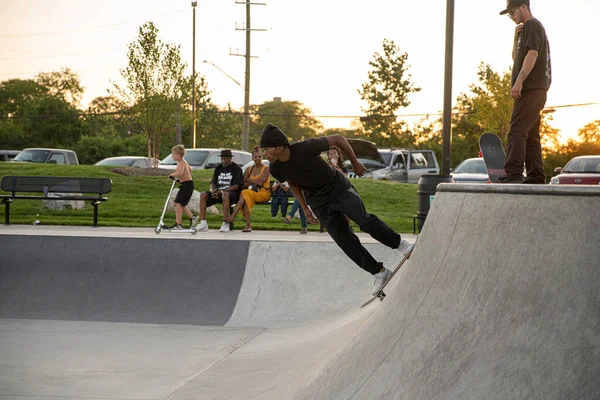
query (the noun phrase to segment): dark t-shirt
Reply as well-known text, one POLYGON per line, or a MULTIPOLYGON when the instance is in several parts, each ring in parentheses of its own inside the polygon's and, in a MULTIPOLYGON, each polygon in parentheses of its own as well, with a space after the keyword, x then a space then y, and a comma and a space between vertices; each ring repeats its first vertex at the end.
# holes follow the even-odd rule
POLYGON ((307 204, 318 207, 336 199, 341 194, 351 187, 349 180, 340 172, 333 168, 321 157, 321 153, 329 149, 329 143, 326 137, 317 139, 310 139, 300 142, 294 143, 289 146, 290 152, 290 159, 286 162, 276 161, 270 165, 271 175, 281 182, 285 181, 298 184, 303 191, 307 204))
POLYGON ((243 174, 242 170, 240 166, 234 162, 228 167, 225 167, 221 164, 218 165, 213 174, 211 182, 215 184, 218 190, 223 190, 231 186, 235 185, 239 185, 238 191, 241 191, 243 183, 243 174))
POLYGON ((549 45, 545 30, 541 23, 536 19, 532 18, 524 24, 521 32, 518 37, 517 46, 512 74, 512 87, 514 85, 523 65, 526 54, 530 50, 537 50, 538 56, 535 65, 528 76, 523 83, 523 90, 541 89, 548 90, 551 83, 551 61, 549 45))

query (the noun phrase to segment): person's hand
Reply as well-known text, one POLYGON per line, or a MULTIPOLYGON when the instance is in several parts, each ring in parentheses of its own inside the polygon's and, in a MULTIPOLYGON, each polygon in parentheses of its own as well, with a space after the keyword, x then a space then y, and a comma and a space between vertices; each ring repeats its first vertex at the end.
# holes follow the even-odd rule
POLYGON ((522 32, 523 28, 523 24, 518 24, 515 28, 515 36, 518 36, 519 33, 522 32))
POLYGON ((305 209, 303 209, 306 219, 309 224, 318 224, 319 222, 317 218, 315 218, 311 210, 307 208, 305 209))
POLYGON ((216 189, 211 191, 211 197, 215 199, 218 199, 220 192, 220 191, 216 189))
POLYGON ((523 84, 521 80, 518 77, 517 79, 514 86, 512 87, 511 92, 511 97, 516 100, 521 98, 523 84))
POLYGON ((366 169, 363 164, 357 161, 354 163, 352 163, 354 173, 358 176, 361 176, 365 174, 366 170, 366 169))

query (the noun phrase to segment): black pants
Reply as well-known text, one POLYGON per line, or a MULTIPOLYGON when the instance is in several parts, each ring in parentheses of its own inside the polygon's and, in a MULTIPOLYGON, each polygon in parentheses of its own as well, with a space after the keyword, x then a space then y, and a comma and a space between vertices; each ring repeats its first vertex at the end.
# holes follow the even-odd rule
POLYGON ((542 155, 542 151, 539 131, 540 127, 541 117, 540 113, 544 106, 546 101, 546 90, 530 90, 522 92, 522 97, 514 102, 510 125, 510 130, 507 137, 507 155, 505 163, 505 170, 508 177, 514 178, 518 178, 522 177, 523 171, 523 163, 525 163, 527 176, 525 183, 545 183, 546 175, 545 177, 542 155))
POLYGON ((377 262, 361 243, 359 239, 350 229, 346 216, 356 223, 362 231, 368 233, 379 242, 391 248, 398 248, 401 240, 400 235, 393 230, 376 216, 368 213, 365 209, 364 204, 353 186, 328 205, 312 208, 323 226, 345 254, 364 270, 372 274, 378 273, 381 268, 381 263, 377 262))

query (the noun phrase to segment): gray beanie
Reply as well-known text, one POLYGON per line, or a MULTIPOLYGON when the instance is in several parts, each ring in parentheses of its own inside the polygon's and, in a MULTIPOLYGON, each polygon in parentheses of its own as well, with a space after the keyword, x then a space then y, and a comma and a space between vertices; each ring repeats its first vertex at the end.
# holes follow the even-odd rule
POLYGON ((275 147, 289 145, 288 139, 284 132, 278 127, 272 124, 268 124, 263 130, 260 140, 260 148, 275 147))

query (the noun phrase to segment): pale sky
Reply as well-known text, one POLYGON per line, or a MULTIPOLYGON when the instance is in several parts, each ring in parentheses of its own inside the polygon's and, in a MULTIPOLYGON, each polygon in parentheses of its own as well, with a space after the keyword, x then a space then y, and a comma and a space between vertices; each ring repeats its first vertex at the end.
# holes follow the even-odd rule
MULTIPOLYGON (((368 65, 374 52, 381 51, 384 37, 392 40, 407 54, 413 82, 423 90, 408 97, 413 103, 400 114, 425 114, 442 112, 446 0, 397 1, 383 0, 356 1, 326 0, 252 0, 267 4, 252 6, 252 28, 267 30, 252 33, 252 58, 251 79, 251 104, 259 104, 275 97, 302 102, 318 116, 355 116, 363 114, 358 90, 367 79, 368 65)), ((86 0, 0 0, 0 80, 33 78, 37 73, 55 71, 67 66, 79 74, 85 88, 84 105, 97 96, 105 95, 111 81, 120 81, 119 69, 127 66, 126 45, 136 39, 139 25, 152 20, 159 29, 159 36, 164 42, 180 44, 183 58, 188 64, 188 74, 192 73, 192 9, 190 0, 105 0, 93 2, 86 0)), ((553 81, 546 106, 555 106, 586 103, 600 103, 599 57, 596 42, 600 37, 600 0, 531 0, 532 14, 545 26, 551 46, 553 81)), ((205 76, 215 103, 223 107, 228 103, 239 109, 243 107, 244 90, 224 74, 203 60, 211 61, 240 83, 244 83, 244 58, 229 55, 245 52, 245 34, 240 29, 245 21, 245 6, 232 0, 199 0, 196 12, 196 71, 205 76)), ((506 4, 505 0, 455 0, 453 100, 475 82, 479 62, 489 63, 496 71, 504 71, 512 65, 511 54, 514 24, 508 17, 498 15, 506 4)), ((552 126, 569 136, 588 123, 600 118, 600 105, 557 109, 552 126)), ((325 127, 348 127, 351 119, 324 119, 325 127)), ((407 119, 411 124, 420 118, 407 119)))

